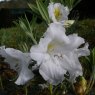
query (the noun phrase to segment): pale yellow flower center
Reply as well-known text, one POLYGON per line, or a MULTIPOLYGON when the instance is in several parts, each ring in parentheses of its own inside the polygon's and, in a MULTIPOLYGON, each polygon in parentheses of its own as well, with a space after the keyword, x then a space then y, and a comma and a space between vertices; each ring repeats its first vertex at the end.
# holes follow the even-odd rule
MULTIPOLYGON (((51 54, 54 53, 54 49, 56 48, 55 44, 51 43, 48 44, 47 53, 51 54)), ((63 55, 61 53, 57 53, 57 55, 55 52, 54 57, 61 58, 63 59, 63 55)))
POLYGON ((54 45, 50 43, 48 46, 48 47, 47 51, 50 52, 54 50, 54 45))
POLYGON ((62 14, 61 13, 60 9, 58 7, 54 9, 54 14, 56 19, 59 20, 60 19, 62 14))

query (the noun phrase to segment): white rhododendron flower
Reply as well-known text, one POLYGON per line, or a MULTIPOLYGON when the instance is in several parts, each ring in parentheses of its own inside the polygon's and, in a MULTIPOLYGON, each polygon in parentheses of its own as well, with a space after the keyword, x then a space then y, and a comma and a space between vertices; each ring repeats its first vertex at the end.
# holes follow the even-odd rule
POLYGON ((52 49, 53 49, 53 45, 49 42, 51 42, 51 39, 47 38, 41 38, 41 39, 38 45, 32 46, 31 51, 30 49, 31 54, 30 54, 33 59, 37 61, 37 65, 39 66, 39 71, 43 78, 50 83, 55 85, 61 82, 62 82, 63 78, 64 80, 64 75, 66 72, 67 71, 63 69, 60 64, 58 59, 57 55, 53 54, 52 49))
POLYGON ((34 77, 34 75, 31 70, 30 71, 28 67, 29 65, 30 61, 31 62, 30 54, 28 53, 24 53, 19 50, 14 49, 12 48, 8 48, 4 49, 5 48, 1 47, 2 49, 0 49, 0 55, 6 58, 5 59, 4 61, 10 64, 10 67, 18 72, 18 74, 19 74, 17 79, 15 83, 19 85, 23 85, 24 84, 28 81, 34 77))
POLYGON ((82 75, 82 68, 80 63, 78 59, 81 56, 85 56, 89 55, 88 45, 86 44, 87 45, 83 48, 78 48, 79 46, 85 42, 83 38, 80 37, 75 34, 67 36, 65 34, 65 30, 62 26, 58 24, 52 23, 47 30, 44 36, 44 38, 41 38, 39 44, 37 45, 32 46, 30 52, 31 57, 36 61, 37 61, 37 65, 39 66, 39 72, 45 80, 49 82, 50 84, 57 85, 57 84, 62 82, 64 78, 64 74, 68 71, 70 75, 70 79, 73 83, 74 82, 76 77, 80 75, 82 75))
POLYGON ((69 11, 68 7, 66 7, 63 5, 59 3, 53 3, 53 2, 49 4, 48 9, 49 16, 53 22, 64 22, 64 20, 68 20, 68 17, 69 11))

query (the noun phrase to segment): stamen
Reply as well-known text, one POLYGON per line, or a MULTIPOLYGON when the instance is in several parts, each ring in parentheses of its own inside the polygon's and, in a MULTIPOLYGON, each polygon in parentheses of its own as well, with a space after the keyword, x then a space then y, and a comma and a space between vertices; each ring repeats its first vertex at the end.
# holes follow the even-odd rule
POLYGON ((48 47, 48 52, 49 52, 53 51, 54 47, 54 45, 53 44, 49 44, 48 47))
POLYGON ((56 19, 59 20, 60 19, 62 15, 59 8, 55 8, 54 13, 56 19))

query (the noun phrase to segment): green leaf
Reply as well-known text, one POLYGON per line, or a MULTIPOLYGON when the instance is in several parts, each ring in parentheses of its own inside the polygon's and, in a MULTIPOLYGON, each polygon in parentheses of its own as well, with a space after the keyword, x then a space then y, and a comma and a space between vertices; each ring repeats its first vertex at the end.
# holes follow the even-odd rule
POLYGON ((90 61, 92 64, 91 63, 92 68, 92 72, 90 76, 90 80, 89 81, 88 86, 85 92, 85 95, 89 93, 93 86, 95 82, 95 48, 93 48, 93 49, 90 56, 91 56, 90 61))
POLYGON ((93 65, 95 65, 95 48, 93 48, 92 53, 93 61, 93 65))
POLYGON ((32 11, 39 15, 39 11, 36 5, 28 3, 28 5, 32 11))
POLYGON ((22 50, 24 52, 28 52, 29 50, 29 48, 27 44, 25 43, 20 43, 19 47, 21 51, 22 50))
POLYGON ((21 18, 19 19, 19 23, 17 24, 16 22, 16 26, 17 25, 25 32, 27 36, 31 38, 35 45, 36 43, 37 45, 37 42, 34 37, 33 34, 34 27, 36 23, 36 18, 33 17, 32 21, 30 22, 32 23, 29 22, 26 16, 25 15, 25 19, 21 18), (32 22, 33 20, 33 24, 32 22))
POLYGON ((68 7, 70 11, 82 0, 61 0, 61 3, 63 3, 63 5, 68 6, 68 7))
POLYGON ((49 88, 50 94, 53 95, 53 85, 51 84, 50 83, 49 88))
POLYGON ((43 19, 49 24, 50 23, 49 14, 48 16, 47 6, 40 0, 36 0, 36 3, 40 13, 43 19))
POLYGON ((81 2, 83 0, 78 0, 74 2, 73 7, 74 8, 77 4, 81 2))

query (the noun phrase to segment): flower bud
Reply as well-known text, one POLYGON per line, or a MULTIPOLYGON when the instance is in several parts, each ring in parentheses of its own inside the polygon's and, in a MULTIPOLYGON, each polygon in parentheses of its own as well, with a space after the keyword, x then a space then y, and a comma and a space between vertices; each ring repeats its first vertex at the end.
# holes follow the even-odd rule
POLYGON ((83 77, 79 77, 75 84, 74 83, 75 90, 77 95, 84 95, 85 91, 86 91, 87 83, 86 79, 83 77))

